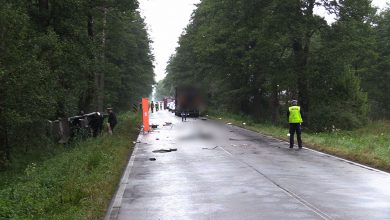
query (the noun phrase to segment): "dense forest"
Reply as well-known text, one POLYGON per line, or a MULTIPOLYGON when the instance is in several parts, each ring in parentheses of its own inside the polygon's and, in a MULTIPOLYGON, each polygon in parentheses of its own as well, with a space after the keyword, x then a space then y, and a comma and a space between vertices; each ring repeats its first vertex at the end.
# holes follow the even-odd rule
POLYGON ((194 12, 190 23, 180 38, 176 52, 171 58, 167 67, 167 77, 159 83, 158 94, 171 95, 175 86, 182 84, 197 84, 207 92, 210 106, 219 110, 252 116, 255 120, 277 123, 285 123, 286 106, 291 99, 298 99, 305 112, 304 119, 305 125, 314 130, 351 129, 363 126, 369 119, 390 119, 390 85, 390 9, 379 11, 372 6, 371 0, 202 0, 194 12), (337 18, 330 25, 323 17, 316 15, 315 10, 318 6, 337 18))
POLYGON ((45 125, 46 120, 77 115, 79 111, 90 112, 96 111, 103 112, 107 106, 112 106, 117 111, 130 109, 131 104, 139 102, 139 97, 150 95, 154 81, 153 64, 149 38, 144 21, 139 12, 137 0, 1 0, 0 9, 0 166, 11 159, 10 153, 20 151, 27 152, 34 151, 34 147, 44 145, 45 125))

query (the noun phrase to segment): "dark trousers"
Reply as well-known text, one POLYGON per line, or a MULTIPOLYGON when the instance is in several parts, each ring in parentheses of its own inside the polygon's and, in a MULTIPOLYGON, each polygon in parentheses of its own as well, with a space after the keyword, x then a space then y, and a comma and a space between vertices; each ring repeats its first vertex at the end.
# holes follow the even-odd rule
POLYGON ((112 131, 113 131, 116 125, 115 123, 110 123, 110 127, 112 131))
POLYGON ((187 113, 186 112, 182 112, 181 115, 182 117, 182 121, 186 121, 187 117, 187 113))
POLYGON ((298 123, 290 123, 290 127, 289 131, 290 135, 290 147, 291 149, 294 145, 294 135, 296 132, 297 136, 298 144, 299 148, 302 148, 301 131, 301 125, 298 123))

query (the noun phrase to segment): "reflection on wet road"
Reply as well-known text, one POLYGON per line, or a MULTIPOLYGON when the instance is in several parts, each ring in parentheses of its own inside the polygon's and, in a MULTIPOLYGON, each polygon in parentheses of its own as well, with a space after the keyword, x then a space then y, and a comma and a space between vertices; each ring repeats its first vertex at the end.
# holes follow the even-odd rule
POLYGON ((288 149, 288 144, 250 131, 212 121, 189 119, 186 123, 165 110, 151 115, 151 123, 159 125, 152 133, 140 136, 135 150, 120 185, 119 189, 108 214, 108 219, 192 219, 196 220, 207 219, 350 219, 356 220, 381 219, 390 219, 390 174, 365 168, 330 156, 305 149, 300 151, 288 149))

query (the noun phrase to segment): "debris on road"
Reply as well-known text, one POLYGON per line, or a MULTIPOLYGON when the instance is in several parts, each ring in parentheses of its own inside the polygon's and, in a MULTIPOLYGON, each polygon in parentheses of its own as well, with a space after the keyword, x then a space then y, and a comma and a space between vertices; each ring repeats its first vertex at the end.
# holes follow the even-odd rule
MULTIPOLYGON (((264 219, 321 219, 323 214, 317 215, 313 210, 311 204, 319 204, 320 208, 326 207, 325 211, 332 211, 335 215, 351 219, 378 219, 387 214, 387 206, 390 196, 390 192, 387 187, 390 183, 390 177, 378 172, 371 172, 356 165, 305 149, 290 149, 285 141, 279 140, 244 129, 227 125, 230 121, 216 123, 212 121, 193 121, 185 126, 179 123, 180 119, 167 112, 160 111, 153 124, 162 126, 147 135, 140 135, 138 139, 129 137, 130 143, 139 139, 142 143, 134 151, 133 158, 127 167, 130 174, 125 177, 124 191, 120 190, 114 197, 119 199, 112 204, 119 204, 120 212, 115 208, 107 215, 114 214, 120 220, 129 219, 128 215, 136 210, 142 220, 150 216, 165 218, 176 217, 176 213, 180 212, 179 219, 191 218, 200 219, 210 216, 215 219, 241 219, 246 216, 260 216, 264 219), (371 201, 367 200, 366 193, 377 202, 385 205, 371 206, 371 201), (167 209, 164 204, 170 201, 180 201, 170 204, 174 209, 167 209), (174 127, 162 127, 164 123, 173 121, 174 127), (310 207, 302 203, 300 195, 305 195, 305 201, 310 207), (250 207, 242 212, 239 212, 242 207, 250 207), (323 198, 330 195, 331 199, 323 198), (194 213, 197 209, 202 211, 194 213), (348 188, 346 193, 344 186, 348 188), (212 199, 212 207, 209 206, 212 199)), ((243 127, 241 120, 238 124, 243 127)))
POLYGON ((205 150, 213 150, 219 147, 220 146, 217 146, 213 148, 207 148, 205 147, 201 149, 205 150))
POLYGON ((158 128, 158 125, 151 124, 153 125, 150 126, 154 129, 158 128))
POLYGON ((176 148, 173 148, 169 149, 163 149, 151 151, 154 153, 167 153, 175 151, 177 151, 177 149, 176 148))
POLYGON ((164 122, 166 123, 162 126, 171 126, 174 125, 170 122, 164 122))

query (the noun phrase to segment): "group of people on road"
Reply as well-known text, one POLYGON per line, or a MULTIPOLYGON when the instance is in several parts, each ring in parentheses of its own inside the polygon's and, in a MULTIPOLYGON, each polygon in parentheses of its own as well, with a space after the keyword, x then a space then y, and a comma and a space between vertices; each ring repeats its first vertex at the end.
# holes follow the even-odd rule
MULTIPOLYGON (((159 108, 162 109, 162 106, 159 105, 162 105, 158 103, 154 103, 153 101, 151 102, 149 107, 152 113, 154 113, 154 109, 156 109, 156 112, 159 111, 159 108)), ((188 114, 186 110, 184 110, 180 113, 182 120, 182 122, 187 121, 188 114)))
POLYGON ((163 107, 162 103, 154 103, 153 101, 151 102, 149 107, 152 113, 154 113, 154 108, 156 111, 156 112, 163 109, 163 107))

